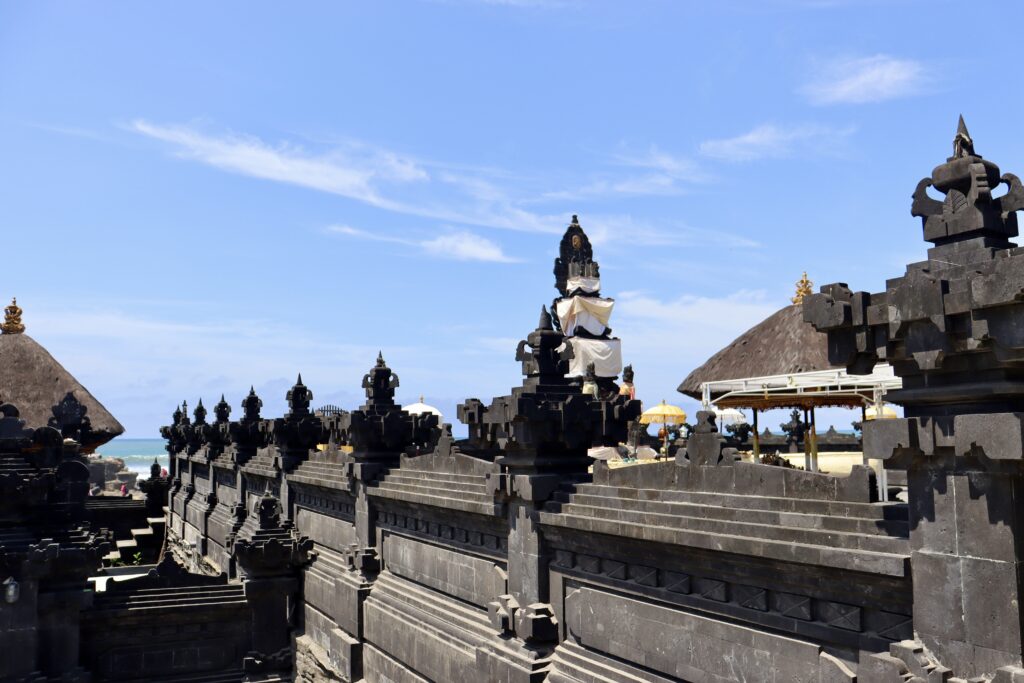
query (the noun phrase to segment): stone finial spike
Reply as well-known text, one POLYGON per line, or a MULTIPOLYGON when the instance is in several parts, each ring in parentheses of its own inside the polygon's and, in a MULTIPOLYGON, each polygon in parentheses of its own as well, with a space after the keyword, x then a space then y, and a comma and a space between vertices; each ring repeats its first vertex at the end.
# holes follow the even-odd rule
POLYGON ((386 364, 381 351, 378 352, 378 357, 376 363, 377 367, 384 367, 386 364))
POLYGON ((220 401, 221 402, 223 403, 227 401, 225 401, 225 396, 222 392, 222 395, 220 401))
POLYGON ((26 330, 21 318, 23 311, 16 303, 16 298, 12 297, 12 303, 4 309, 4 321, 0 326, 0 331, 4 334, 21 334, 26 330))
POLYGON ((201 397, 198 401, 197 408, 202 408, 202 400, 201 397))
POLYGON ((251 385, 250 390, 250 395, 255 395, 254 386, 255 385, 251 385))
POLYGON ((954 147, 954 158, 958 158, 973 155, 975 154, 973 144, 973 140, 969 133, 962 115, 962 113, 959 118, 957 130, 953 143, 954 147))
POLYGON ((298 385, 302 385, 303 384, 301 375, 301 371, 298 375, 296 384, 298 385))
POLYGON ((551 316, 546 307, 543 304, 538 325, 538 330, 553 330, 553 325, 551 316))

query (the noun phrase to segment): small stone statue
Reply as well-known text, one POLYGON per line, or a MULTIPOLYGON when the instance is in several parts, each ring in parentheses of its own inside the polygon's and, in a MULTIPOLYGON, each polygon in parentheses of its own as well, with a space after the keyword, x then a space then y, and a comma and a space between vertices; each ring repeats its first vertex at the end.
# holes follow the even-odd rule
POLYGON ((635 400, 636 394, 634 384, 634 372, 631 365, 627 365, 623 370, 622 381, 623 382, 619 390, 619 395, 625 396, 631 400, 635 400))
POLYGON ((596 374, 595 364, 592 362, 587 365, 585 380, 582 386, 582 394, 591 396, 595 399, 599 399, 599 393, 596 374))

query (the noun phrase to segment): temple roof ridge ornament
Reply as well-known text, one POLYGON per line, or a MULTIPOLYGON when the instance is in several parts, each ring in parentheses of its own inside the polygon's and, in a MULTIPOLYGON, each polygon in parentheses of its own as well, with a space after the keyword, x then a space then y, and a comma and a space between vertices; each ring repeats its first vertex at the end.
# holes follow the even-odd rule
POLYGON ((792 304, 801 304, 806 297, 813 293, 813 282, 809 279, 806 271, 803 272, 802 278, 795 283, 796 288, 795 294, 791 299, 792 304))
POLYGON ((22 334, 25 330, 25 326, 22 321, 22 317, 23 309, 18 306, 16 302, 16 298, 12 297, 11 304, 4 309, 5 316, 4 321, 0 326, 0 330, 4 334, 22 334))

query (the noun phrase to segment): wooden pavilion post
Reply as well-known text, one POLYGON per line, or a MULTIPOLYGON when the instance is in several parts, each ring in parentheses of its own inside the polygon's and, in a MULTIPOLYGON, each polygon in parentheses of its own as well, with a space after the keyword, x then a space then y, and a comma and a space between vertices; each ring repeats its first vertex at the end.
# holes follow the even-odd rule
POLYGON ((760 450, 758 424, 758 408, 752 408, 753 414, 753 434, 752 439, 753 453, 755 462, 760 462, 760 450))
MULTIPOLYGON (((805 470, 809 472, 812 471, 810 444, 810 438, 805 430, 803 441, 803 445, 805 458, 805 470)), ((803 408, 803 425, 808 425, 810 420, 807 408, 803 408)))
POLYGON ((815 407, 812 405, 810 409, 810 446, 812 471, 816 472, 819 471, 818 458, 818 450, 815 413, 815 407))

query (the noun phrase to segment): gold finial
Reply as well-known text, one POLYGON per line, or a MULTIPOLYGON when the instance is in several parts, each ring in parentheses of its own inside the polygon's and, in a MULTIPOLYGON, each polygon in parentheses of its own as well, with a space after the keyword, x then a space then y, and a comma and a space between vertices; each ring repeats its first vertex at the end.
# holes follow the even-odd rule
POLYGON ((5 315, 4 321, 0 326, 0 330, 4 334, 22 334, 25 330, 25 326, 22 322, 21 316, 23 311, 16 303, 16 298, 12 298, 11 304, 4 309, 5 315))
POLYGON ((806 271, 804 271, 801 279, 796 282, 796 291, 794 297, 790 298, 793 304, 801 304, 805 297, 813 293, 813 282, 808 279, 806 271))

